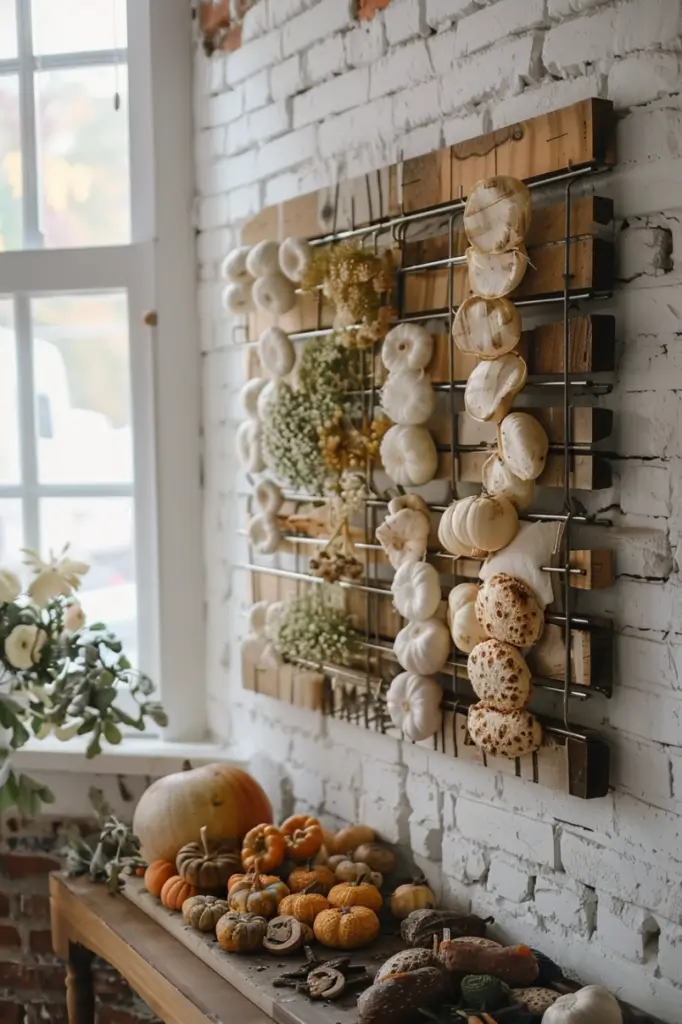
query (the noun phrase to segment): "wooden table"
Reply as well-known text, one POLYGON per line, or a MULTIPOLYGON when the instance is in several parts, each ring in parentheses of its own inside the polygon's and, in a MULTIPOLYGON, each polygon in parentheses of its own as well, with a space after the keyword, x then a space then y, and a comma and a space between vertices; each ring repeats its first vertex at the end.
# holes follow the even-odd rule
POLYGON ((69 1024, 94 1024, 95 1002, 91 967, 94 954, 103 958, 124 976, 134 990, 166 1024, 272 1024, 269 1017, 128 900, 109 896, 105 886, 97 886, 82 878, 67 878, 54 873, 50 880, 52 934, 55 953, 67 961, 67 999, 69 1024))

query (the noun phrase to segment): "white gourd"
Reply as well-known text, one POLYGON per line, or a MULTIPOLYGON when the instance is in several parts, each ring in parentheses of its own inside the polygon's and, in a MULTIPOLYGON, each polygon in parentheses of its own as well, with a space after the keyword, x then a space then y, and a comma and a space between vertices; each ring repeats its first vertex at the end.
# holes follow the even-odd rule
POLYGON ((469 557, 474 557, 481 552, 486 553, 504 548, 514 537, 518 528, 518 516, 515 508, 507 499, 483 494, 456 500, 450 508, 454 511, 445 510, 448 517, 446 531, 439 531, 439 537, 448 551, 455 555, 469 557))
POLYGON ((470 684, 481 701, 492 708, 503 711, 523 709, 531 697, 531 672, 522 654, 515 646, 490 638, 476 645, 470 653, 467 662, 467 671, 470 684))
POLYGON ((252 278, 247 269, 246 263, 248 255, 250 251, 250 247, 244 246, 235 249, 228 253, 221 266, 221 276, 228 281, 235 284, 252 282, 252 278))
POLYGON ((297 284, 301 283, 308 269, 312 256, 312 248, 306 239, 302 238, 291 237, 286 239, 280 244, 278 257, 280 270, 288 279, 297 284))
POLYGON ((238 426, 236 437, 236 447, 238 459, 246 472, 253 474, 261 472, 265 467, 262 450, 260 424, 253 420, 245 420, 238 426))
POLYGON ((462 583, 451 590, 448 599, 448 619, 453 640, 457 648, 465 654, 469 654, 475 646, 488 638, 488 634, 478 621, 476 614, 476 600, 478 592, 478 586, 473 583, 462 583))
POLYGON ((516 411, 508 414, 498 426, 498 447, 501 459, 516 476, 525 481, 535 481, 544 471, 549 444, 547 433, 537 419, 528 413, 516 411))
POLYGON ((233 315, 244 315, 254 310, 253 289, 253 283, 249 280, 248 282, 234 283, 228 284, 222 292, 222 304, 224 311, 233 315))
POLYGON ((469 275, 469 283, 472 292, 485 298, 497 298, 506 296, 515 290, 524 278, 528 264, 528 258, 524 245, 519 246, 507 252, 488 254, 479 253, 472 246, 466 250, 466 256, 469 275))
POLYGON ((248 613, 248 623, 250 632, 259 635, 265 633, 267 612, 269 602, 265 601, 259 601, 252 605, 248 613))
POLYGON ((254 499, 261 512, 270 515, 277 515, 284 503, 284 497, 280 488, 274 481, 268 479, 264 479, 259 481, 254 489, 254 499))
POLYGON ((292 309, 296 301, 296 296, 293 284, 279 272, 260 277, 254 282, 252 292, 253 302, 258 309, 273 316, 284 315, 292 309))
POLYGON ((443 622, 435 618, 431 618, 424 621, 409 622, 397 635, 394 642, 394 652, 399 663, 406 671, 428 676, 437 673, 444 667, 450 651, 451 641, 449 631, 443 622))
POLYGON ((429 514, 429 510, 428 506, 422 497, 416 494, 404 493, 406 494, 398 495, 391 499, 388 504, 388 514, 393 515, 405 508, 423 512, 428 518, 429 514))
POLYGON ((435 412, 436 404, 436 395, 429 377, 421 371, 402 370, 390 374, 381 392, 381 404, 388 417, 395 423, 405 425, 418 425, 427 422, 435 412))
POLYGON ((247 532, 249 541, 256 551, 262 554, 272 554, 278 549, 281 537, 279 526, 276 517, 264 514, 258 514, 250 519, 247 532))
POLYGON ((617 999, 605 988, 595 985, 591 985, 581 988, 576 992, 561 996, 553 1005, 546 1010, 542 1018, 542 1024, 622 1024, 623 1016, 617 999))
POLYGON ((490 707, 484 703, 478 703, 469 708, 467 723, 468 732, 475 745, 491 756, 501 756, 511 758, 521 757, 538 749, 542 743, 542 727, 533 714, 525 709, 502 711, 490 707))
POLYGON ((388 514, 376 530, 376 537, 384 550, 392 567, 397 570, 403 565, 421 561, 426 551, 430 530, 430 521, 427 515, 412 508, 404 507, 392 515, 388 514))
POLYGON ((484 360, 495 359, 513 350, 520 340, 522 331, 522 319, 517 307, 509 300, 505 298, 486 299, 480 296, 472 296, 463 303, 457 311, 452 330, 453 338, 458 349, 463 352, 474 355, 484 360))
POLYGON ((471 372, 465 388, 464 397, 466 410, 475 420, 499 422, 509 412, 515 396, 524 386, 527 375, 527 367, 525 361, 514 353, 509 353, 497 359, 479 362, 471 372))
POLYGON ((531 646, 537 642, 541 636, 544 628, 544 617, 543 610, 533 591, 523 580, 501 573, 487 580, 480 588, 476 603, 476 615, 479 622, 489 635, 497 640, 522 648, 531 646))
POLYGON ((394 726, 402 731, 408 739, 416 742, 427 739, 440 729, 442 718, 441 704, 443 691, 436 681, 429 677, 404 671, 394 678, 386 695, 387 709, 394 726))
POLYGON ((395 327, 387 334, 382 346, 381 357, 384 365, 389 372, 398 372, 405 369, 416 371, 425 369, 431 360, 433 349, 433 338, 425 329, 417 324, 400 324, 395 327))
POLYGON ((287 333, 278 327, 270 327, 263 331, 258 341, 258 350, 261 363, 264 369, 274 378, 284 377, 288 375, 294 367, 296 356, 294 346, 287 333))
POLYGON ((241 404, 246 417, 252 420, 259 420, 258 405, 258 400, 261 393, 267 382, 265 378, 257 377, 246 382, 241 389, 240 396, 241 404))
POLYGON ((246 268, 251 277, 258 278, 273 274, 279 273, 279 245, 276 241, 266 240, 258 243, 251 248, 246 258, 246 268))
POLYGON ((521 180, 508 175, 499 175, 484 179, 475 184, 466 202, 463 218, 465 232, 471 245, 482 253, 500 253, 522 244, 530 226, 532 211, 531 191, 521 180))
POLYGON ((482 482, 484 490, 489 494, 498 497, 505 497, 519 510, 529 508, 533 501, 535 487, 533 480, 523 480, 515 475, 506 463, 502 461, 498 454, 493 454, 485 462, 482 469, 482 482))
POLYGON ((395 608, 402 617, 408 620, 424 620, 432 617, 437 613, 441 599, 440 576, 432 564, 420 561, 412 563, 405 563, 398 568, 391 587, 395 608))
POLYGON ((542 566, 551 566, 554 554, 557 547, 561 525, 553 522, 537 523, 521 522, 516 535, 504 549, 495 553, 484 562, 479 573, 481 580, 485 581, 499 573, 504 573, 524 581, 532 590, 543 608, 553 601, 552 574, 542 571, 542 566))
POLYGON ((395 484, 404 487, 424 485, 433 479, 437 471, 438 461, 436 446, 428 429, 422 426, 393 425, 382 438, 380 449, 380 457, 386 472, 395 484))

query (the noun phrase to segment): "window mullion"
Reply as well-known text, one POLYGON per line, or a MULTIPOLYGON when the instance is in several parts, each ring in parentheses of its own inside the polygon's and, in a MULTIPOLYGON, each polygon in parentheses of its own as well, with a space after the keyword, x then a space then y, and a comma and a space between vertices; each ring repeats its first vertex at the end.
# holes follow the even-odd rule
POLYGON ((24 541, 27 546, 37 550, 40 545, 38 494, 36 423, 34 411, 34 370, 33 345, 30 300, 26 293, 17 293, 14 299, 14 317, 16 341, 16 351, 22 487, 24 492, 23 513, 24 541))
POLYGON ((19 53, 19 94, 22 161, 23 211, 23 246, 30 249, 43 248, 43 236, 40 225, 38 146, 36 124, 35 82, 33 68, 33 49, 31 15, 31 5, 23 0, 16 0, 16 11, 19 53))

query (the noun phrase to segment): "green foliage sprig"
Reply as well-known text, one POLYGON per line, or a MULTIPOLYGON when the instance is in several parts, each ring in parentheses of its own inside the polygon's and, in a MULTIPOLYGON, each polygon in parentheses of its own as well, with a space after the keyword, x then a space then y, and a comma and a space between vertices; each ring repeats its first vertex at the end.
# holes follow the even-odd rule
POLYGON ((66 871, 71 876, 88 875, 93 882, 105 882, 111 894, 115 895, 122 887, 124 874, 133 874, 146 866, 140 851, 140 841, 130 827, 119 821, 104 798, 102 791, 92 787, 89 794, 100 829, 99 837, 92 843, 84 838, 76 825, 66 831, 67 842, 63 852, 66 856, 66 871))

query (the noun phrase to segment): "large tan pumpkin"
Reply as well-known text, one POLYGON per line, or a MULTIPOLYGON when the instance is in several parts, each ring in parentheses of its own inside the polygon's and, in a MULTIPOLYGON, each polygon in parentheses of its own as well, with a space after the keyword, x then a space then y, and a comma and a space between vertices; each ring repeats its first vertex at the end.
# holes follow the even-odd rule
POLYGON ((174 860, 181 847, 196 840, 202 826, 206 826, 209 839, 234 840, 238 845, 249 830, 259 824, 272 821, 272 809, 265 794, 257 782, 243 770, 228 763, 215 763, 202 767, 169 775, 154 782, 143 794, 136 808, 133 821, 133 830, 140 839, 143 857, 149 862, 156 860, 174 860))

